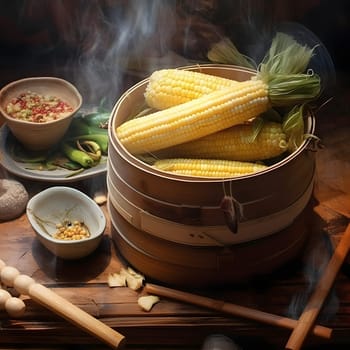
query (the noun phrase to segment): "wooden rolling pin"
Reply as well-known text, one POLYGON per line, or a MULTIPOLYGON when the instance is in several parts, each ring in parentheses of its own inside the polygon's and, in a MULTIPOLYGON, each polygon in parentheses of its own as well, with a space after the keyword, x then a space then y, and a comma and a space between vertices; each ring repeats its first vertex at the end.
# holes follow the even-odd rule
POLYGON ((125 337, 119 333, 73 304, 67 300, 41 284, 37 283, 29 276, 22 274, 14 267, 8 266, 0 259, 0 277, 2 282, 8 286, 13 287, 21 294, 30 296, 34 301, 52 311, 83 330, 94 336, 106 344, 114 348, 117 348, 125 344, 125 337))

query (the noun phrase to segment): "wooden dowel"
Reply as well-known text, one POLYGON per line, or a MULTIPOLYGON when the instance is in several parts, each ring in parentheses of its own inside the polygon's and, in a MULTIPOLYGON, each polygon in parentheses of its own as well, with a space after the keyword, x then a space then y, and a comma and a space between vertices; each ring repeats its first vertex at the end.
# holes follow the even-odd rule
POLYGON ((62 317, 79 328, 94 336, 106 344, 114 348, 124 345, 125 341, 125 337, 105 324, 73 304, 50 289, 41 284, 37 283, 29 276, 23 274, 19 274, 17 270, 8 266, 0 259, 0 277, 5 279, 7 284, 12 286, 21 294, 30 296, 34 301, 52 311, 56 314, 62 317))
MULTIPOLYGON (((297 324, 297 320, 292 319, 265 312, 231 303, 229 303, 219 300, 190 293, 152 284, 147 283, 144 288, 145 291, 149 293, 195 305, 224 313, 249 319, 267 324, 288 329, 294 329, 297 324)), ((318 325, 316 325, 312 330, 313 334, 319 337, 328 339, 331 337, 332 329, 318 325)))
POLYGON ((346 230, 336 248, 326 268, 323 275, 320 279, 303 312, 297 321, 297 325, 292 332, 286 345, 285 349, 290 350, 296 350, 301 349, 305 339, 309 333, 315 322, 326 298, 345 259, 349 251, 350 245, 350 223, 346 229, 346 230))

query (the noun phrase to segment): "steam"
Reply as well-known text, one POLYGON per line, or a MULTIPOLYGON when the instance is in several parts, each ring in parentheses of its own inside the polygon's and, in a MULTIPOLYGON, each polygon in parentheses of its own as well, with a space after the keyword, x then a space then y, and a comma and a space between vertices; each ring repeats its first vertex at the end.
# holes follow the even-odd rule
MULTIPOLYGON (((160 68, 180 66, 208 61, 206 55, 212 45, 226 36, 232 36, 233 42, 241 52, 259 63, 266 52, 275 31, 280 30, 295 37, 299 41, 312 47, 317 45, 317 53, 312 63, 315 72, 321 75, 326 86, 334 84, 334 69, 333 64, 325 47, 313 33, 303 26, 295 23, 286 23, 275 25, 271 23, 264 23, 261 13, 245 2, 240 3, 239 10, 231 14, 232 5, 207 2, 149 0, 145 1, 131 0, 119 1, 103 0, 80 1, 80 6, 76 6, 76 2, 66 1, 47 2, 46 9, 53 20, 54 29, 57 33, 57 46, 69 51, 66 73, 71 81, 77 85, 84 98, 84 105, 97 106, 103 101, 108 107, 112 107, 121 94, 133 84, 149 75, 153 71, 160 68)), ((40 9, 37 1, 29 1, 30 5, 27 9, 33 16, 40 9)))
MULTIPOLYGON (((332 254, 332 247, 328 237, 321 237, 318 235, 312 241, 309 249, 306 253, 307 258, 303 272, 306 283, 306 287, 300 292, 294 295, 288 308, 287 315, 292 318, 298 319, 308 302, 310 297, 314 291, 325 269, 332 254)), ((339 300, 333 288, 329 294, 329 295, 319 316, 321 321, 326 321, 332 318, 336 313, 339 307, 339 300)))
POLYGON ((108 7, 108 11, 94 1, 86 2, 84 13, 77 16, 78 20, 74 26, 68 26, 63 37, 67 43, 73 35, 80 42, 81 48, 74 72, 74 82, 81 89, 88 104, 97 105, 104 99, 109 105, 116 101, 119 95, 128 87, 124 85, 126 72, 143 70, 145 74, 157 68, 147 61, 146 57, 160 57, 168 52, 170 39, 175 29, 175 20, 173 14, 173 1, 165 2, 160 0, 146 1, 129 0, 108 7))

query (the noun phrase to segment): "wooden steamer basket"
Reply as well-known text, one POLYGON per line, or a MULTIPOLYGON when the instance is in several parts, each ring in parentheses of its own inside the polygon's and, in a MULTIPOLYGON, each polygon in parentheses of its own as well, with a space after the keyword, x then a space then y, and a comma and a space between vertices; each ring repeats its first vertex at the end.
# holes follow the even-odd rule
MULTIPOLYGON (((276 164, 257 174, 225 179, 214 179, 190 177, 169 174, 152 168, 131 155, 118 140, 115 133, 116 128, 134 113, 136 108, 144 103, 144 91, 149 79, 145 79, 126 91, 115 105, 111 117, 109 131, 110 141, 107 174, 107 183, 109 196, 108 207, 111 220, 112 238, 119 251, 129 264, 149 278, 177 286, 192 287, 200 287, 242 282, 258 275, 269 273, 293 258, 299 253, 306 239, 308 230, 307 220, 308 204, 312 195, 315 170, 315 159, 314 152, 308 150, 310 141, 306 140, 295 152, 276 164), (235 213, 237 232, 233 233, 226 224, 224 212, 220 207, 221 201, 225 195, 231 196, 236 208, 235 213)), ((184 68, 240 81, 249 79, 255 72, 241 67, 209 64, 184 68)), ((306 118, 306 133, 313 134, 316 120, 309 114, 306 118)))

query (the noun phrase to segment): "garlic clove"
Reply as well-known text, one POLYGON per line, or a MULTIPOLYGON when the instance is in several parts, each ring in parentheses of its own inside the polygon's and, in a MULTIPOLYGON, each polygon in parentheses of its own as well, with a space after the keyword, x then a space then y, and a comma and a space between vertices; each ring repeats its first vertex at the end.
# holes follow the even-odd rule
POLYGON ((160 301, 160 299, 158 296, 152 295, 146 295, 138 298, 138 305, 144 310, 148 312, 151 310, 154 305, 160 301))

